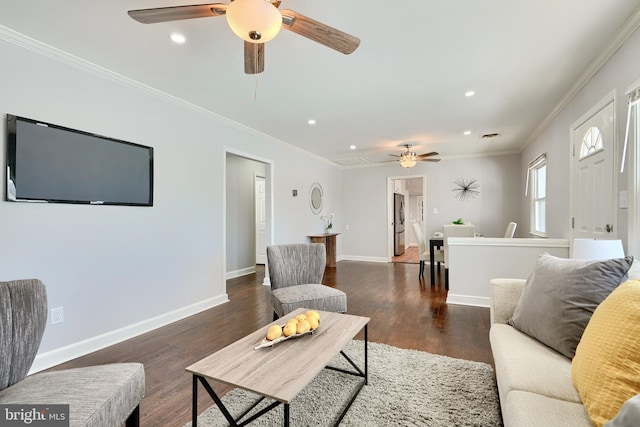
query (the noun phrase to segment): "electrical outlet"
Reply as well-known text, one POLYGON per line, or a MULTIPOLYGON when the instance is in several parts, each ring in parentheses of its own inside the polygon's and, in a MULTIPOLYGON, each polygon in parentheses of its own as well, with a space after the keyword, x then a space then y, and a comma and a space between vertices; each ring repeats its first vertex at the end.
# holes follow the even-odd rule
POLYGON ((51 309, 51 324, 56 324, 64 322, 64 312, 63 307, 59 307, 51 309))

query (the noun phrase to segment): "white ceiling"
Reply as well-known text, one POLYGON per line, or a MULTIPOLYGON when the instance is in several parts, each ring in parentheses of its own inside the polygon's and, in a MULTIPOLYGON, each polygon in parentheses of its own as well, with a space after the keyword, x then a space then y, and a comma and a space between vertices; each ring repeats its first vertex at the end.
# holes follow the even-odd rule
POLYGON ((208 18, 144 25, 129 18, 126 10, 203 3, 191 0, 112 0, 104 1, 68 0, 16 0, 0 2, 0 24, 61 50, 330 160, 360 158, 372 163, 390 160, 388 154, 403 151, 399 146, 409 141, 417 152, 438 151, 443 158, 474 153, 517 152, 544 123, 551 111, 571 93, 593 64, 609 51, 624 30, 635 27, 640 14, 640 0, 460 0, 456 1, 412 0, 397 1, 365 0, 284 0, 281 5, 361 38, 361 46, 348 57, 286 30, 265 45, 265 73, 251 76, 243 73, 243 43, 230 30, 224 17, 208 18), (185 45, 174 45, 167 36, 176 30, 188 37, 185 45), (496 139, 481 139, 481 133, 501 133, 496 139), (468 98, 463 94, 472 89, 477 95, 468 98), (318 122, 313 127, 306 123, 311 117, 318 122))

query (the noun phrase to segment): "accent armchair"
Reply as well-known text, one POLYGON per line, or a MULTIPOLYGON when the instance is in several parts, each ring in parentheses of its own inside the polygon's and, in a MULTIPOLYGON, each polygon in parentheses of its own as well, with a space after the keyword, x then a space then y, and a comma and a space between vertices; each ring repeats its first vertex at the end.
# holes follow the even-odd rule
POLYGON ((347 298, 345 293, 337 289, 321 284, 326 264, 326 251, 323 243, 303 243, 298 244, 272 245, 267 247, 267 258, 271 287, 271 305, 274 312, 274 320, 279 318, 299 308, 345 313, 347 308, 347 298))
POLYGON ((125 423, 127 427, 139 426, 139 405, 145 390, 145 378, 143 365, 139 363, 119 363, 65 370, 42 372, 27 376, 38 350, 47 320, 47 299, 45 286, 37 279, 0 282, 0 404, 38 405, 69 404, 69 426, 74 427, 86 426, 97 427, 118 427, 125 423))

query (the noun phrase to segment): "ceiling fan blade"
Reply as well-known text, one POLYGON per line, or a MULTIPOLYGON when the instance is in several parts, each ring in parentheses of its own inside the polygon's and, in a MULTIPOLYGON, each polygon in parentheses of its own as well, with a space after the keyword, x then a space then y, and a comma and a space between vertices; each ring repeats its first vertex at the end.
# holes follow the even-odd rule
POLYGON ((441 161, 441 159, 427 158, 423 158, 421 159, 417 159, 418 161, 433 162, 437 162, 441 161))
POLYGON ((389 154, 388 155, 395 157, 399 157, 397 158, 403 157, 401 155, 389 154))
POLYGON ((212 17, 224 15, 226 12, 227 5, 220 3, 215 3, 211 4, 192 5, 168 7, 134 10, 128 11, 129 16, 140 23, 148 24, 204 17, 212 17))
POLYGON ((252 43, 245 41, 244 44, 244 72, 247 74, 258 74, 264 71, 264 43, 252 43))
POLYGON ((356 50, 360 43, 360 39, 356 37, 314 20, 298 13, 294 11, 285 9, 281 11, 283 18, 283 28, 293 32, 344 54, 349 54, 356 50))
POLYGON ((433 156, 438 155, 440 154, 437 152, 429 152, 431 153, 426 153, 417 155, 416 157, 421 158, 433 156))

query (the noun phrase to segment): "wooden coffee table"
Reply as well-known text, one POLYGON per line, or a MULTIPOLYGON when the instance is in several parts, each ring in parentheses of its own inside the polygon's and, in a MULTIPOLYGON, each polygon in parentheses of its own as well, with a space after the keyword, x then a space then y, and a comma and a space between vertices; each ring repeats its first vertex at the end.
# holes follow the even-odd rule
POLYGON ((331 369, 363 378, 336 422, 336 426, 342 419, 368 379, 367 330, 369 318, 351 315, 320 311, 321 320, 319 328, 313 333, 281 342, 271 347, 254 350, 262 341, 269 326, 273 324, 285 324, 288 319, 305 313, 306 309, 299 309, 273 322, 186 368, 193 375, 192 426, 196 427, 198 411, 197 405, 198 382, 202 383, 231 426, 244 425, 263 415, 280 404, 284 404, 284 425, 289 426, 289 405, 299 392, 305 388, 323 368, 331 369), (262 396, 257 402, 235 419, 229 412, 208 382, 209 379, 244 389, 262 396), (364 330, 364 370, 360 369, 342 350, 361 330, 364 330), (338 354, 342 354, 355 371, 326 366, 338 354), (265 397, 275 401, 248 419, 242 420, 265 397))

